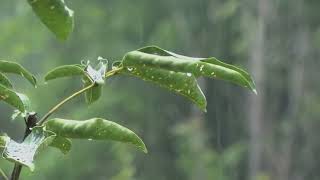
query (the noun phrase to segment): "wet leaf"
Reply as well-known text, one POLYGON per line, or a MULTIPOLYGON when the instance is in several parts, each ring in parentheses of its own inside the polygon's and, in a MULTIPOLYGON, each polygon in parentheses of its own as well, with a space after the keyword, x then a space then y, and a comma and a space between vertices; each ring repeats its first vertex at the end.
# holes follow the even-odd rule
MULTIPOLYGON (((85 92, 85 97, 86 103, 91 104, 97 101, 101 97, 102 93, 102 88, 103 86, 99 84, 96 83, 93 87, 85 92)), ((84 87, 85 87, 89 86, 92 82, 86 78, 84 78, 84 87)))
POLYGON ((86 76, 86 73, 82 67, 79 66, 81 65, 76 64, 74 65, 68 65, 60 66, 48 72, 45 76, 45 81, 53 80, 54 79, 67 77, 76 76, 86 76))
POLYGON ((73 30, 74 26, 74 12, 66 6, 64 0, 28 0, 28 1, 36 15, 39 17, 43 24, 45 24, 47 27, 49 29, 55 34, 57 38, 65 41, 73 30))
POLYGON ((145 152, 147 152, 145 145, 141 139, 132 131, 116 123, 106 120, 99 118, 88 119, 90 120, 81 121, 61 119, 53 119, 46 122, 45 125, 46 129, 51 131, 55 133, 59 136, 69 138, 85 139, 92 140, 111 140, 129 143, 134 145, 145 152))
POLYGON ((60 150, 63 154, 67 154, 71 149, 72 144, 70 139, 59 136, 56 136, 52 141, 50 144, 51 147, 54 147, 60 150))
POLYGON ((8 88, 12 88, 13 87, 12 84, 8 78, 2 73, 0 73, 0 84, 8 88))
POLYGON ((201 110, 206 111, 206 106, 207 104, 206 99, 203 93, 198 85, 196 78, 190 73, 185 73, 163 70, 165 69, 159 69, 147 67, 137 67, 133 68, 127 68, 122 71, 122 73, 132 75, 138 77, 142 79, 156 84, 162 87, 170 90, 176 93, 184 96, 190 100, 198 106, 201 110))
POLYGON ((30 106, 30 102, 27 96, 24 95, 13 91, 14 90, 9 89, 6 87, 0 84, 0 101, 3 101, 17 109, 22 112, 29 110, 30 106))
POLYGON ((36 78, 28 71, 22 66, 20 64, 13 62, 0 60, 0 72, 5 73, 13 73, 19 75, 20 75, 28 80, 32 85, 36 86, 36 78))
POLYGON ((241 86, 246 87, 256 93, 256 90, 254 82, 249 74, 245 71, 235 66, 230 65, 222 62, 214 58, 196 58, 179 55, 162 49, 158 47, 154 46, 149 46, 138 50, 127 53, 123 59, 122 63, 124 67, 128 68, 149 67, 157 69, 162 69, 176 72, 191 73, 197 77, 201 76, 224 80, 237 84, 241 86))
POLYGON ((34 171, 35 166, 34 165, 34 159, 38 152, 42 149, 46 147, 51 143, 55 136, 55 134, 51 132, 47 131, 44 130, 43 127, 34 127, 31 132, 22 143, 18 143, 11 139, 10 140, 6 145, 3 153, 3 157, 8 160, 15 163, 18 163, 27 167, 32 171, 34 171))

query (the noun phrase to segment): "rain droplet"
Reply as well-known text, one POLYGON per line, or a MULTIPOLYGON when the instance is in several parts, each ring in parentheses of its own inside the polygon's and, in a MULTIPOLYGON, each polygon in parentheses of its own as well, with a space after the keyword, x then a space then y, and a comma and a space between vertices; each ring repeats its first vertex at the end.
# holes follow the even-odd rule
POLYGON ((50 7, 51 10, 55 9, 55 6, 53 5, 51 6, 50 7))
POLYGON ((94 139, 89 138, 88 141, 92 141, 94 139))
POLYGON ((187 73, 187 76, 190 77, 193 75, 191 73, 187 73))
POLYGON ((127 70, 129 71, 133 71, 133 68, 132 67, 128 67, 127 70))

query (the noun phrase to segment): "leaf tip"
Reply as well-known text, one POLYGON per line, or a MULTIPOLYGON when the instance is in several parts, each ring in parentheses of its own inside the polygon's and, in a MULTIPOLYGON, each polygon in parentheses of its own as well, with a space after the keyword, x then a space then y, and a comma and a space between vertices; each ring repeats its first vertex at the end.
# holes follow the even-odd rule
POLYGON ((142 147, 141 145, 140 148, 145 154, 148 154, 148 150, 145 145, 144 143, 142 147))

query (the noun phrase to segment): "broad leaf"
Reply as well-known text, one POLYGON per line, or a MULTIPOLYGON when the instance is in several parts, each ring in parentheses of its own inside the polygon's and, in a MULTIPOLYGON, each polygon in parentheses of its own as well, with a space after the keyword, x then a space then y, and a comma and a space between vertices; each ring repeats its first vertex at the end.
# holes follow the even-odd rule
POLYGON ((0 84, 8 88, 12 88, 13 87, 11 82, 10 81, 4 74, 0 73, 0 84))
POLYGON ((106 120, 98 118, 88 119, 90 120, 81 121, 61 119, 53 119, 46 122, 45 125, 46 129, 51 131, 62 137, 71 138, 85 139, 92 140, 111 140, 123 142, 132 144, 145 152, 147 152, 145 145, 141 139, 132 131, 116 123, 106 120))
POLYGON ((30 106, 30 102, 27 96, 26 96, 22 94, 17 93, 10 89, 0 84, 0 101, 3 101, 9 104, 17 109, 22 112, 29 110, 30 106))
POLYGON ((153 82, 161 87, 166 88, 178 94, 182 95, 186 97, 198 106, 201 110, 206 111, 206 106, 207 104, 206 99, 203 93, 198 85, 196 80, 194 76, 190 73, 185 73, 163 70, 165 69, 159 69, 147 67, 141 67, 129 68, 124 69, 121 73, 129 74, 140 78, 146 81, 153 82))
POLYGON ((202 76, 224 80, 246 87, 256 93, 255 85, 252 79, 248 73, 238 67, 227 64, 220 61, 215 58, 198 58, 188 57, 176 54, 159 48, 155 46, 152 46, 144 48, 138 50, 127 53, 123 59, 122 63, 124 67, 129 68, 145 67, 149 67, 159 69, 163 69, 176 72, 192 73, 196 77, 202 76))
POLYGON ((55 134, 51 132, 47 131, 45 131, 43 127, 34 127, 31 133, 22 143, 18 143, 11 139, 6 145, 6 146, 3 153, 3 157, 8 160, 12 162, 21 164, 22 165, 26 166, 32 171, 33 171, 35 167, 33 162, 36 155, 41 149, 46 147, 47 146, 51 143, 55 136, 55 134))
POLYGON ((86 76, 86 73, 83 68, 78 65, 63 65, 65 66, 60 66, 48 72, 45 76, 45 81, 47 81, 59 78, 74 76, 86 76))
POLYGON ((19 64, 14 62, 6 61, 4 61, 0 60, 0 72, 7 73, 13 73, 19 75, 20 75, 25 78, 32 84, 35 86, 36 86, 36 79, 32 74, 19 64))
POLYGON ((74 25, 74 12, 66 6, 64 0, 28 0, 29 4, 32 6, 33 10, 35 13, 40 19, 59 39, 66 40, 71 32, 73 31, 74 25))

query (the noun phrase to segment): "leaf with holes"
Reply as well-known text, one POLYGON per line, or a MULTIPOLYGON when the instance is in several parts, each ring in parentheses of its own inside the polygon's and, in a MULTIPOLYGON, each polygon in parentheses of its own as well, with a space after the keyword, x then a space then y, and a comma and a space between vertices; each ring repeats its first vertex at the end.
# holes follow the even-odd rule
POLYGON ((28 71, 22 66, 20 64, 13 62, 0 60, 0 72, 5 73, 13 73, 19 75, 20 75, 28 80, 32 85, 36 86, 36 84, 37 82, 35 77, 28 71))
POLYGON ((157 69, 162 69, 176 72, 191 73, 197 77, 201 76, 219 79, 228 81, 250 89, 256 94, 256 90, 254 82, 249 74, 245 71, 235 66, 230 65, 222 62, 213 57, 209 58, 196 58, 179 55, 162 49, 153 45, 148 47, 142 48, 135 51, 131 51, 125 55, 122 61, 122 65, 127 68, 149 67, 157 69))
POLYGON ((207 104, 206 99, 203 93, 198 85, 196 78, 190 73, 185 73, 163 70, 165 69, 159 69, 147 67, 136 67, 134 68, 127 68, 123 69, 122 73, 135 76, 142 79, 156 84, 162 87, 170 90, 176 93, 184 96, 190 100, 195 104, 202 110, 206 113, 206 106, 207 104))
POLYGON ((112 140, 127 143, 133 144, 140 149, 145 152, 147 152, 146 146, 140 138, 132 131, 116 123, 106 120, 99 118, 95 118, 83 121, 60 119, 56 118, 48 121, 45 124, 46 129, 55 133, 59 136, 69 138, 85 139, 100 140, 112 140))
POLYGON ((15 163, 18 163, 27 167, 32 171, 34 171, 35 166, 34 165, 34 159, 37 154, 41 149, 46 147, 47 146, 51 143, 55 136, 55 134, 51 132, 47 131, 45 131, 43 127, 34 127, 31 132, 22 143, 18 143, 11 139, 6 145, 3 153, 3 157, 8 160, 15 163))
POLYGON ((29 110, 30 106, 30 102, 27 96, 24 95, 19 93, 15 92, 12 90, 0 84, 0 101, 3 101, 17 109, 21 112, 25 112, 29 110))
POLYGON ((12 88, 13 87, 11 82, 10 81, 4 74, 0 72, 0 84, 8 88, 12 88))
POLYGON ((65 41, 73 30, 74 26, 74 12, 66 6, 64 0, 28 0, 29 3, 33 9, 34 12, 47 27, 49 29, 60 39, 65 41))

